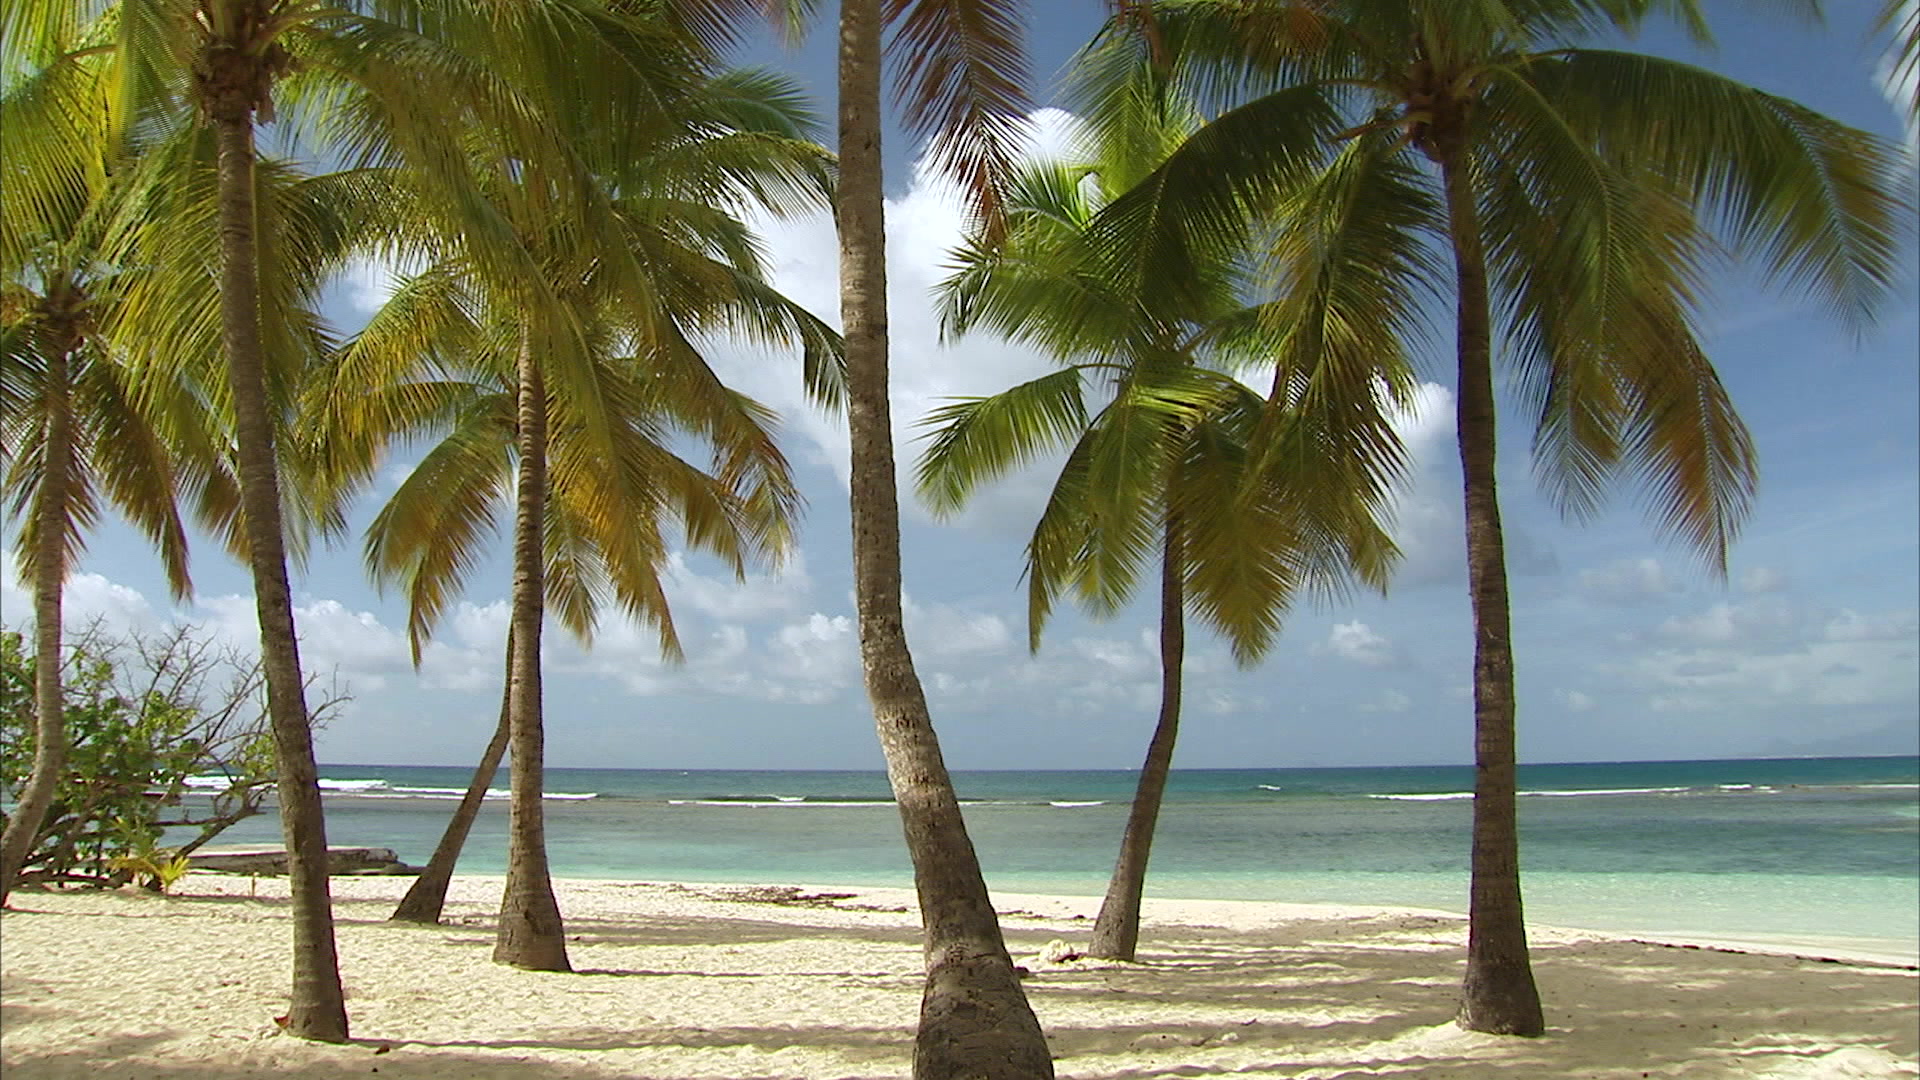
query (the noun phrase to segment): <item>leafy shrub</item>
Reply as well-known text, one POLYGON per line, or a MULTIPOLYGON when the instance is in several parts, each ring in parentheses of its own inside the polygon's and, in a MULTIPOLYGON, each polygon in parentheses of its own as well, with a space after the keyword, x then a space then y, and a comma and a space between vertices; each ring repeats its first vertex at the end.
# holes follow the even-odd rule
MULTIPOLYGON (((63 659, 63 683, 69 744, 66 767, 20 882, 119 885, 140 875, 163 891, 187 871, 191 852, 240 820, 260 811, 274 780, 273 753, 258 662, 218 643, 203 628, 177 626, 155 634, 114 637, 95 625, 70 644, 63 659), (173 848, 158 846, 168 828, 197 829, 190 840, 173 848)), ((33 657, 18 632, 0 629, 0 788, 17 792, 26 780, 34 756, 33 657)), ((316 717, 345 699, 336 695, 315 710, 316 717)))

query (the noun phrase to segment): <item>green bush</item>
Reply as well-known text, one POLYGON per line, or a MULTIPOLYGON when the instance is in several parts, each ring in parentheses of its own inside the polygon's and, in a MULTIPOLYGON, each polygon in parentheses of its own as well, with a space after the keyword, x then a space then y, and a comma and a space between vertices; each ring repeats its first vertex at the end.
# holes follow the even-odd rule
MULTIPOLYGON (((239 820, 260 811, 275 776, 258 663, 220 645, 203 629, 179 626, 156 634, 114 637, 95 627, 81 634, 65 651, 63 678, 69 744, 67 766, 20 882, 118 885, 139 875, 162 891, 186 872, 190 853, 239 820), (192 828, 198 832, 178 847, 158 847, 169 828, 192 828), (187 784, 192 777, 221 777, 219 789, 187 784)), ((33 657, 18 632, 0 629, 0 787, 16 792, 26 780, 34 755, 33 657)), ((336 696, 315 713, 339 703, 336 696)))

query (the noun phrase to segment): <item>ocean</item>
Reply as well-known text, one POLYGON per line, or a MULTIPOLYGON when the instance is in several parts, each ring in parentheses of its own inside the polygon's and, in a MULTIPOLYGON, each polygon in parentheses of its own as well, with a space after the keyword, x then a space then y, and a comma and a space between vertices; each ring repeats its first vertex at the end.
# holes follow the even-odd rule
MULTIPOLYGON (((1597 930, 1769 942, 1819 941, 1898 957, 1920 955, 1920 757, 1525 764, 1520 770, 1523 880, 1529 921, 1597 930)), ((1148 896, 1423 907, 1457 912, 1465 910, 1472 771, 1468 766, 1365 768, 1175 770, 1168 785, 1147 886, 1148 896)), ((912 879, 884 775, 880 772, 547 769, 547 828, 553 873, 578 878, 904 886, 912 879)), ((955 781, 990 887, 998 891, 1100 896, 1115 857, 1135 779, 1129 771, 956 772, 955 781)), ((408 862, 425 863, 469 774, 466 767, 325 765, 329 843, 393 848, 408 862)), ((503 873, 507 818, 502 789, 484 808, 459 867, 463 873, 503 873)), ((277 820, 269 812, 223 833, 218 843, 279 843, 277 820)))

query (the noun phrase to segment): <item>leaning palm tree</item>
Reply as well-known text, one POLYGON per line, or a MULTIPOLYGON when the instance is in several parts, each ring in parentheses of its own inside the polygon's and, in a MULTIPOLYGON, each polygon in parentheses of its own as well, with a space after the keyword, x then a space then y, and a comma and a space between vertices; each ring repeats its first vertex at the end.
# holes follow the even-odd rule
MULTIPOLYGON (((1143 63, 1229 108, 1098 220, 1109 274, 1161 277, 1155 303, 1178 303, 1199 241, 1266 222, 1277 206, 1311 217, 1351 206, 1362 226, 1385 227, 1385 208, 1348 183, 1325 188, 1314 204, 1295 198, 1341 147, 1412 170, 1436 208, 1405 227, 1452 260, 1458 442, 1464 475, 1467 563, 1474 621, 1475 787, 1468 962, 1459 1022, 1472 1030, 1538 1036, 1544 1027, 1522 920, 1515 799, 1515 699, 1507 581, 1495 480, 1493 346, 1499 336, 1525 410, 1535 415, 1535 468, 1554 499, 1576 516, 1591 511, 1622 472, 1647 487, 1654 524, 1689 544, 1720 573, 1756 482, 1753 446, 1693 329, 1707 266, 1720 248, 1757 257, 1782 281, 1812 290, 1854 324, 1868 319, 1892 277, 1901 206, 1895 158, 1886 144, 1791 102, 1675 61, 1576 44, 1589 30, 1636 28, 1652 12, 1672 13, 1703 39, 1705 23, 1693 2, 1444 3, 1404 0, 1173 0, 1134 12, 1108 35, 1103 60, 1083 65, 1084 99, 1096 125, 1123 103, 1130 71, 1143 63)), ((1359 264, 1336 248, 1329 287, 1359 264)), ((1279 246, 1304 243, 1282 218, 1279 246)))
POLYGON ((564 935, 545 863, 539 761, 540 717, 538 643, 542 612, 550 608, 577 637, 590 642, 604 599, 657 628, 665 656, 681 655, 658 576, 670 550, 664 523, 677 519, 689 545, 713 553, 743 573, 750 560, 779 557, 789 534, 798 499, 761 407, 721 386, 694 346, 699 335, 730 331, 802 345, 808 385, 824 401, 838 395, 837 335, 767 285, 753 239, 732 211, 752 203, 780 211, 825 198, 828 159, 808 140, 792 86, 763 72, 736 72, 673 96, 651 125, 622 127, 622 161, 588 228, 555 232, 538 216, 543 189, 552 182, 477 135, 472 142, 476 173, 493 172, 489 198, 532 266, 553 268, 532 278, 494 276, 486 269, 488 237, 433 231, 412 251, 433 264, 402 286, 346 352, 333 385, 376 388, 371 394, 336 395, 328 443, 352 448, 337 467, 363 479, 381 445, 434 429, 443 436, 375 519, 366 542, 374 577, 405 585, 415 657, 461 583, 504 495, 515 503, 515 579, 504 741, 496 736, 438 853, 439 870, 409 895, 399 915, 433 921, 461 839, 508 744, 514 757, 509 873, 496 959, 523 967, 566 969, 564 935), (714 451, 709 473, 681 460, 666 443, 684 435, 705 441, 714 451))
MULTIPOLYGON (((1344 422, 1375 428, 1378 461, 1316 455, 1337 443, 1302 441, 1306 454, 1264 456, 1249 452, 1261 441, 1284 442, 1288 437, 1268 427, 1263 397, 1217 369, 1256 364, 1282 370, 1298 362, 1280 304, 1249 304, 1245 252, 1227 251, 1200 269, 1212 287, 1204 305, 1176 318, 1141 319, 1142 304, 1088 273, 1088 225, 1100 208, 1159 162, 1201 118, 1172 95, 1142 93, 1132 130, 1110 129, 1088 162, 1042 162, 1023 172, 1008 198, 1009 236, 998 246, 970 245, 942 289, 950 334, 983 325, 1056 354, 1065 369, 989 397, 956 402, 928 417, 933 439, 919 469, 919 489, 938 512, 952 513, 985 481, 1051 450, 1067 449, 1064 466, 1027 547, 1030 646, 1037 650, 1044 622, 1061 592, 1071 592, 1096 615, 1110 615, 1130 599, 1144 564, 1160 549, 1160 707, 1109 886, 1093 928, 1090 955, 1128 961, 1135 959, 1146 871, 1180 723, 1186 615, 1189 608, 1230 641, 1238 661, 1251 664, 1268 651, 1296 595, 1339 596, 1357 582, 1383 589, 1396 551, 1379 524, 1390 482, 1401 473, 1401 455, 1381 406, 1404 399, 1404 385, 1386 383, 1344 422)), ((1346 294, 1335 318, 1366 319, 1399 302, 1389 293, 1346 294)), ((1423 195, 1390 173, 1379 181, 1391 202, 1417 214, 1423 195)), ((1380 267, 1423 258, 1416 246, 1390 244, 1375 252, 1380 267)), ((1295 411, 1269 418, 1297 423, 1295 411)))

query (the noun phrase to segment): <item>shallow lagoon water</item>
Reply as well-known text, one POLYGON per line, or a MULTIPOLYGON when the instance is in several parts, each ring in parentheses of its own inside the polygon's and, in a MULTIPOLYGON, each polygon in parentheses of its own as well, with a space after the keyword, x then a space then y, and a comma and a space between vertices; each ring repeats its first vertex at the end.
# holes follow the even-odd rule
MULTIPOLYGON (((1523 872, 1530 920, 1564 926, 1748 940, 1819 940, 1908 957, 1920 950, 1920 758, 1895 757, 1522 766, 1523 872)), ((1169 785, 1148 885, 1150 896, 1427 907, 1458 912, 1465 908, 1471 768, 1176 770, 1169 785)), ((548 769, 548 833, 553 871, 561 876, 613 879, 906 885, 911 875, 882 773, 548 769)), ((1102 894, 1124 824, 1134 776, 1121 770, 956 773, 969 825, 991 887, 1005 892, 1102 894)), ((466 779, 465 768, 327 765, 329 842, 390 847, 411 863, 425 862, 466 779)), ((506 806, 496 797, 483 810, 460 869, 498 874, 505 866, 506 806)), ((219 841, 278 843, 277 823, 269 814, 237 825, 219 841)))

